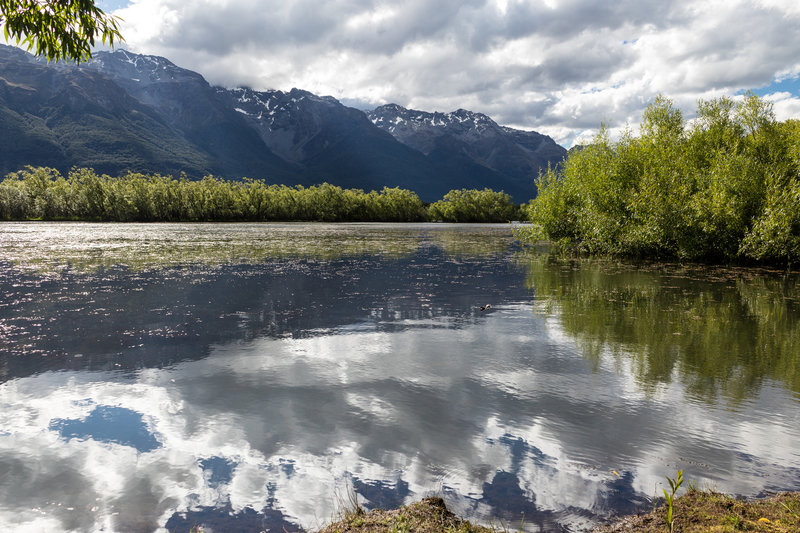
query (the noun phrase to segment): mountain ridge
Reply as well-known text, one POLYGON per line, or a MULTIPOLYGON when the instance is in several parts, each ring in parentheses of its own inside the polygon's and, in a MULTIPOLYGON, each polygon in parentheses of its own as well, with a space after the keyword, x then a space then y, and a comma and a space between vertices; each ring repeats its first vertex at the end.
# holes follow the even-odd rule
POLYGON ((447 113, 423 111, 405 108, 396 104, 388 104, 377 108, 367 114, 373 122, 402 142, 434 157, 444 150, 460 152, 466 158, 501 173, 514 182, 518 182, 521 176, 535 176, 549 165, 556 165, 567 152, 549 137, 536 132, 519 130, 499 125, 487 115, 462 109, 447 113))
POLYGON ((63 171, 75 166, 93 166, 97 171, 111 174, 129 171, 174 174, 184 172, 192 178, 212 173, 229 178, 251 177, 289 185, 327 182, 347 188, 376 189, 396 186, 416 191, 424 201, 435 201, 451 189, 472 188, 504 190, 520 203, 536 195, 533 180, 540 170, 563 159, 566 151, 544 135, 499 126, 486 115, 461 109, 451 113, 427 113, 389 104, 367 112, 343 105, 334 97, 317 95, 301 89, 259 91, 244 87, 231 89, 210 85, 201 74, 180 67, 165 58, 119 50, 97 53, 90 64, 48 64, 19 49, 0 45, 0 142, 0 171, 4 174, 27 165, 51 166, 63 171))

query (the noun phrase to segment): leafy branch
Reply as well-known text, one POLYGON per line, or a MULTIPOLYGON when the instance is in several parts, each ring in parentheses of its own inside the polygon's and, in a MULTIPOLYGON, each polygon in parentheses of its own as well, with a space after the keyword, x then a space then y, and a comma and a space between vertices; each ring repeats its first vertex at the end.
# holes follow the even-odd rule
POLYGON ((124 40, 119 30, 118 22, 122 19, 107 14, 95 4, 94 0, 0 0, 0 22, 3 26, 5 41, 14 40, 16 44, 26 46, 28 51, 35 50, 36 55, 43 56, 50 60, 63 60, 88 61, 92 56, 91 51, 98 36, 104 44, 113 46, 115 42, 124 40))

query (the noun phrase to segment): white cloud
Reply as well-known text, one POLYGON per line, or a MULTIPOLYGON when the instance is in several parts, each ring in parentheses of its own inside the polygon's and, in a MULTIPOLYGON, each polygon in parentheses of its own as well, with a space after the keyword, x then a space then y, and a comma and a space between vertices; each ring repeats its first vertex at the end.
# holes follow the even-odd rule
POLYGON ((784 120, 792 118, 800 118, 800 97, 791 94, 787 92, 780 92, 767 95, 763 97, 773 103, 773 110, 777 119, 780 120, 784 120))
POLYGON ((800 49, 799 12, 796 2, 776 0, 690 2, 566 0, 538 3, 515 0, 451 0, 433 3, 421 0, 398 3, 379 0, 284 1, 228 0, 138 0, 115 13, 126 19, 121 28, 132 51, 166 56, 180 66, 198 71, 212 83, 229 86, 248 85, 258 89, 297 87, 368 106, 391 102, 420 109, 447 111, 462 107, 488 114, 501 123, 549 133, 565 144, 606 120, 613 129, 638 120, 644 107, 662 92, 691 114, 698 98, 728 95, 769 84, 776 78, 794 77, 800 69, 795 50, 800 49))

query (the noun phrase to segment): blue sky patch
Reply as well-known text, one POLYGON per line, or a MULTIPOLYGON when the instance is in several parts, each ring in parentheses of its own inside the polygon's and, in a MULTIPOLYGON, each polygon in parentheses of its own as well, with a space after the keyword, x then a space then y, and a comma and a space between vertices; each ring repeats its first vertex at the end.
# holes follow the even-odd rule
POLYGON ((230 483, 233 476, 233 471, 237 463, 222 457, 215 456, 209 458, 203 459, 199 461, 200 466, 207 474, 207 478, 208 482, 211 487, 217 487, 222 484, 230 483))
POLYGON ((114 11, 114 10, 126 7, 132 3, 128 0, 101 0, 97 2, 98 7, 107 13, 114 11))
POLYGON ((58 431, 64 439, 69 440, 76 438, 82 440, 92 439, 100 442, 113 443, 132 447, 143 453, 158 449, 162 445, 148 429, 141 414, 135 411, 121 407, 98 405, 85 419, 52 419, 49 428, 54 431, 58 431))
MULTIPOLYGON (((793 78, 788 78, 781 81, 780 82, 774 81, 770 84, 761 88, 753 89, 754 93, 760 96, 781 92, 786 92, 790 93, 794 96, 800 96, 800 77, 793 78)), ((739 91, 739 94, 743 94, 747 91, 739 91)))

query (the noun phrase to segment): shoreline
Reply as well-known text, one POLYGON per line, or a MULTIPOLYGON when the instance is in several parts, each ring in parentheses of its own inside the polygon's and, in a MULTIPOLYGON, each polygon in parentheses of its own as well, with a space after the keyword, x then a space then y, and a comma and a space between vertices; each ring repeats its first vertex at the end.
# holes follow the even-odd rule
MULTIPOLYGON (((787 533, 800 531, 800 492, 782 492, 761 498, 739 499, 732 496, 712 491, 691 489, 675 499, 673 511, 674 515, 673 529, 669 528, 666 520, 667 508, 663 504, 649 513, 616 517, 606 524, 600 524, 587 531, 594 533, 662 533, 666 531, 679 531, 685 533, 697 533, 710 531, 731 532, 742 530, 787 533)), ((343 512, 341 518, 316 533, 341 533, 350 532, 373 533, 407 532, 430 533, 505 533, 519 529, 513 528, 476 525, 458 517, 448 509, 442 498, 430 497, 389 511, 378 509, 367 511, 359 506, 343 512)))

